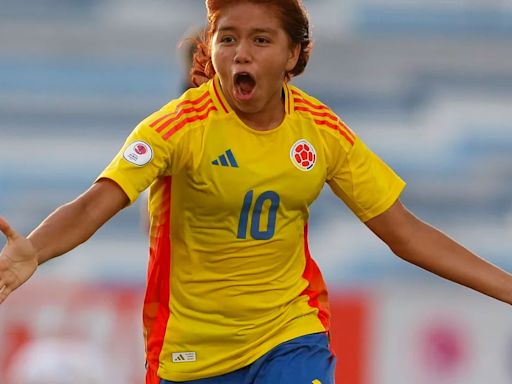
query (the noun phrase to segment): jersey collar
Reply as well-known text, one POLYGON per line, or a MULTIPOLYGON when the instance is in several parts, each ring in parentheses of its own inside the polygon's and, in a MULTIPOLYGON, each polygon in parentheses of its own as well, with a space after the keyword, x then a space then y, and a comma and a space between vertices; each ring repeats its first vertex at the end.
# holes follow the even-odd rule
MULTIPOLYGON (((220 108, 218 109, 226 114, 233 113, 233 111, 226 99, 223 93, 221 86, 219 77, 216 74, 210 82, 210 92, 215 103, 220 108)), ((292 108, 292 101, 291 94, 289 86, 287 82, 283 82, 283 93, 285 110, 285 114, 287 115, 291 114, 292 108)))

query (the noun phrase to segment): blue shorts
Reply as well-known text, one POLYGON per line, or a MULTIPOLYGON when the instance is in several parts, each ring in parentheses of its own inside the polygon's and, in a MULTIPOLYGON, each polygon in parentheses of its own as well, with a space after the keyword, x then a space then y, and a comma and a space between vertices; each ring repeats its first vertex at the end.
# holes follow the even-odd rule
POLYGON ((279 345, 248 366, 230 373, 219 376, 184 382, 177 382, 161 380, 159 384, 177 384, 181 383, 200 384, 324 384, 334 384, 335 358, 330 349, 327 334, 319 333, 299 337, 279 345))

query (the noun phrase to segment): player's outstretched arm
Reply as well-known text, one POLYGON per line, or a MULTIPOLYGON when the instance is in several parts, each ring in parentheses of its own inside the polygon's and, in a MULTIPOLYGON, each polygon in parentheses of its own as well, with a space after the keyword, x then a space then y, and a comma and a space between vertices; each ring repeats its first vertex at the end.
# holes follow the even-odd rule
POLYGON ((397 201, 387 211, 365 223, 372 231, 388 245, 395 254, 405 260, 440 276, 473 289, 507 303, 512 304, 512 275, 476 255, 437 229, 420 220, 404 207, 401 202, 397 201))
POLYGON ((91 237, 102 225, 129 203, 129 199, 122 189, 112 181, 105 179, 96 183, 83 194, 71 202, 60 207, 47 218, 27 237, 22 236, 9 225, 6 220, 0 218, 0 229, 7 239, 7 243, 0 253, 0 304, 4 301, 9 294, 30 278, 39 265, 50 259, 68 252, 91 237))

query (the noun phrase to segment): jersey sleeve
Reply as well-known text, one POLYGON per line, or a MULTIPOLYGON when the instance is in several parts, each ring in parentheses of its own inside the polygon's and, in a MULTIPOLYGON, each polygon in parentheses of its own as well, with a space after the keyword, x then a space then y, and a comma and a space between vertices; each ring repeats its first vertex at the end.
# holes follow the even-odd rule
POLYGON ((385 162, 369 149, 359 137, 355 136, 352 145, 347 146, 346 142, 342 143, 332 142, 330 150, 332 163, 327 176, 327 182, 333 191, 354 213, 362 222, 366 221, 386 211, 399 197, 406 184, 385 162))
POLYGON ((173 168, 171 165, 176 165, 172 160, 176 146, 173 140, 166 141, 150 126, 151 122, 157 120, 160 113, 157 112, 140 123, 132 132, 128 137, 121 149, 106 168, 98 177, 96 181, 105 178, 110 179, 117 183, 127 195, 132 203, 136 200, 141 192, 148 188, 157 177, 172 174, 173 168))

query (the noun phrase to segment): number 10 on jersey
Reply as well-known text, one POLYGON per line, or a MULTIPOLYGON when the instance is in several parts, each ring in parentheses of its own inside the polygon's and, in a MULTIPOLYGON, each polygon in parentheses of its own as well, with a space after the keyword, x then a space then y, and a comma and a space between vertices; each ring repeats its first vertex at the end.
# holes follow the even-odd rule
POLYGON ((250 223, 250 236, 255 240, 269 240, 274 236, 276 223, 277 212, 280 202, 280 197, 275 191, 268 191, 264 192, 254 199, 254 191, 252 190, 247 192, 244 198, 239 220, 237 238, 242 239, 246 239, 249 225, 250 223), (268 207, 268 216, 266 225, 262 228, 260 228, 260 223, 264 208, 268 207), (249 224, 249 215, 251 219, 249 224))

